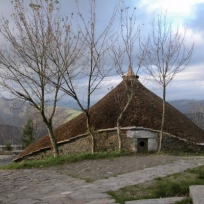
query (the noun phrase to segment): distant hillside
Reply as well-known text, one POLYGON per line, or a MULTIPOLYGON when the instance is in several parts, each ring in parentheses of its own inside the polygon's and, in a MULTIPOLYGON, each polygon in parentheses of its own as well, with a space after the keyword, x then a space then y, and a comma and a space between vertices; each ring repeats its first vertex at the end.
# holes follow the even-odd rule
MULTIPOLYGON (((48 134, 44 124, 41 119, 41 116, 37 113, 35 109, 27 103, 20 100, 6 100, 0 97, 0 145, 8 141, 12 142, 14 144, 20 144, 22 135, 21 134, 23 128, 28 119, 33 119, 36 125, 36 129, 37 137, 41 137, 43 135, 48 134)), ((169 103, 181 112, 188 116, 191 120, 199 126, 204 129, 204 110, 199 107, 204 107, 204 100, 200 101, 188 100, 177 100, 173 101, 169 101, 169 103)), ((56 109, 55 117, 53 123, 54 127, 57 127, 75 117, 81 112, 75 109, 63 106, 64 107, 58 106, 56 109)), ((49 112, 50 107, 47 107, 49 112)))
MULTIPOLYGON (((21 140, 21 135, 22 129, 27 121, 31 118, 34 122, 36 126, 36 130, 37 138, 48 133, 39 113, 30 105, 29 104, 18 99, 12 100, 6 100, 2 98, 0 98, 0 145, 5 141, 17 142, 17 140, 21 140)), ((56 109, 56 113, 53 122, 53 124, 55 128, 60 125, 68 121, 76 116, 81 112, 79 111, 71 108, 65 107, 57 107, 56 109)), ((47 111, 48 115, 50 113, 49 109, 51 109, 51 107, 47 107, 47 111)))
POLYGON ((21 144, 21 137, 22 139, 21 129, 13 126, 7 125, 0 125, 0 145, 12 144, 19 145, 21 144))
POLYGON ((200 105, 204 107, 204 100, 176 100, 172 101, 168 101, 168 103, 169 103, 181 112, 186 114, 187 113, 192 110, 193 107, 194 109, 194 106, 200 105))
POLYGON ((190 119, 198 126, 203 129, 204 129, 204 100, 178 100, 174 101, 170 101, 169 103, 180 111, 184 114, 190 119))

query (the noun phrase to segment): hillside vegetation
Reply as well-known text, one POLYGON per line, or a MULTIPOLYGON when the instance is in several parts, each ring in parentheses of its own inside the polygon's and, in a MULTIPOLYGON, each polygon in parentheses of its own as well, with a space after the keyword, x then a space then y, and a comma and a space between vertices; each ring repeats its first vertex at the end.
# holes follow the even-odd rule
MULTIPOLYGON (((36 137, 38 138, 48 133, 41 119, 41 117, 32 106, 27 103, 17 99, 13 100, 6 100, 2 98, 0 98, 0 127, 1 125, 0 134, 0 145, 2 145, 6 143, 16 144, 20 144, 22 135, 21 133, 24 126, 26 122, 30 119, 32 119, 35 125, 36 131, 36 137)), ((55 128, 70 120, 79 114, 80 114, 80 111, 71 108, 65 107, 57 107, 56 110, 55 118, 54 119, 53 124, 55 128)), ((47 112, 49 113, 49 107, 50 109, 49 105, 47 108, 47 112)))

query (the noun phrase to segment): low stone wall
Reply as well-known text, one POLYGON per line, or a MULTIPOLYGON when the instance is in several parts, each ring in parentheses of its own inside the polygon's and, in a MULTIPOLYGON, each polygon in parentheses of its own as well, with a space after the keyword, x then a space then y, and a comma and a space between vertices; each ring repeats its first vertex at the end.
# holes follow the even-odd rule
MULTIPOLYGON (((113 151, 118 150, 118 144, 119 146, 118 140, 117 133, 116 129, 109 130, 107 129, 108 130, 103 130, 99 131, 97 135, 96 136, 96 151, 105 151, 109 152, 113 151)), ((133 138, 127 138, 125 129, 121 131, 122 149, 125 150, 132 151, 131 146, 133 140, 131 139, 133 138)))
MULTIPOLYGON (((58 144, 60 155, 63 155, 72 154, 72 155, 85 152, 91 152, 92 143, 92 139, 91 138, 88 134, 84 134, 68 140, 59 142, 58 144)), ((109 152, 114 151, 118 149, 118 141, 116 128, 112 128, 114 129, 109 129, 101 130, 97 131, 95 137, 95 148, 96 152, 105 152, 103 151, 109 152)), ((52 156, 52 152, 50 148, 49 147, 44 149, 34 152, 27 156, 21 159, 27 160, 34 159, 41 159, 45 157, 52 156)), ((122 141, 122 149, 125 150, 130 151, 134 151, 134 147, 132 145, 134 144, 132 138, 127 138, 126 134, 126 130, 122 130, 121 133, 122 133, 121 137, 122 141)), ((20 158, 19 161, 21 160, 20 158)))
MULTIPOLYGON (((137 152, 137 139, 141 137, 145 138, 144 134, 148 132, 147 137, 154 140, 149 142, 150 147, 147 151, 157 151, 158 140, 159 136, 159 131, 146 128, 130 127, 125 128, 121 128, 122 150, 132 151, 133 152, 137 152)), ((165 133, 163 138, 162 151, 171 152, 196 152, 201 153, 199 152, 204 152, 204 145, 198 145, 196 144, 169 134, 165 133)), ((86 152, 91 152, 92 142, 91 138, 88 134, 84 134, 58 143, 60 155, 74 154, 86 152)), ((95 137, 95 148, 96 152, 105 152, 103 151, 109 152, 114 151, 118 149, 118 144, 117 131, 116 127, 111 129, 97 130, 95 137)), ((37 151, 23 158, 19 158, 18 161, 25 159, 40 159, 48 156, 52 156, 52 152, 49 146, 45 148, 37 151)))
MULTIPOLYGON (((32 153, 24 157, 17 160, 17 161, 26 160, 30 160, 35 159, 39 160, 37 159, 42 159, 46 157, 53 156, 53 154, 50 148, 45 148, 47 149, 40 150, 32 153)), ((16 161, 15 159, 14 161, 16 161)))
MULTIPOLYGON (((109 152, 114 151, 118 149, 118 140, 116 132, 116 129, 107 129, 105 130, 101 130, 97 132, 96 131, 95 140, 95 151, 98 152, 102 152, 104 151, 109 152)), ((67 154, 76 154, 82 152, 91 152, 92 142, 91 138, 88 134, 83 136, 74 138, 66 142, 59 144, 59 148, 60 154, 64 155, 67 154)), ((121 134, 122 142, 122 149, 125 150, 131 151, 131 145, 133 140, 131 138, 127 138, 126 133, 126 131, 122 131, 122 136, 121 134)))
POLYGON ((196 144, 196 143, 185 140, 182 139, 175 136, 170 135, 166 134, 165 134, 163 138, 162 149, 162 151, 171 152, 178 152, 195 153, 199 153, 204 152, 204 146, 200 144, 196 144))
POLYGON ((91 143, 92 145, 91 137, 87 135, 84 136, 75 138, 74 138, 71 140, 67 142, 59 144, 59 151, 61 155, 70 154, 76 154, 82 152, 91 152, 91 143))
POLYGON ((18 150, 22 150, 22 146, 20 145, 0 145, 0 152, 7 151, 13 151, 18 150), (8 150, 9 149, 11 150, 8 150))

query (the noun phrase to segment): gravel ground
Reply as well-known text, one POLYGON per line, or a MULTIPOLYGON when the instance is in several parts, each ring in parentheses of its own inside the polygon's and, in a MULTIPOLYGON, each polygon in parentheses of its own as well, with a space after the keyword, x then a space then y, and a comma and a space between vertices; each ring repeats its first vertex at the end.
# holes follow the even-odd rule
MULTIPOLYGON (((88 160, 80 162, 68 164, 52 167, 50 167, 50 169, 55 170, 59 173, 60 173, 87 180, 87 181, 91 181, 110 177, 142 169, 159 165, 168 164, 180 159, 188 159, 189 157, 178 156, 156 155, 135 155, 131 156, 126 156, 109 159, 88 160)), ((12 160, 17 156, 7 155, 0 155, 0 166, 6 165, 12 162, 12 160)))
POLYGON ((168 164, 173 162, 174 161, 182 159, 188 159, 188 157, 177 156, 149 155, 146 156, 142 155, 136 155, 132 156, 129 156, 119 157, 112 159, 107 159, 89 160, 70 164, 62 165, 55 167, 50 167, 60 173, 66 174, 75 177, 83 179, 90 181, 106 178, 138 170, 159 165, 168 164))

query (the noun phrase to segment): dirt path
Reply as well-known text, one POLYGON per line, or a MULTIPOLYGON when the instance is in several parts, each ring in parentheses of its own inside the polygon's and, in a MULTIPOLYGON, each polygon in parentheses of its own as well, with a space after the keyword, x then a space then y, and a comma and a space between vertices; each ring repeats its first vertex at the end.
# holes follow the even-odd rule
POLYGON ((152 155, 143 156, 145 155, 136 155, 132 156, 127 156, 110 159, 89 160, 71 164, 63 165, 50 168, 52 169, 60 173, 61 173, 79 178, 81 178, 86 179, 91 181, 110 177, 134 171, 140 170, 146 168, 155 166, 165 164, 171 163, 178 160, 187 158, 189 157, 175 156, 152 155))

